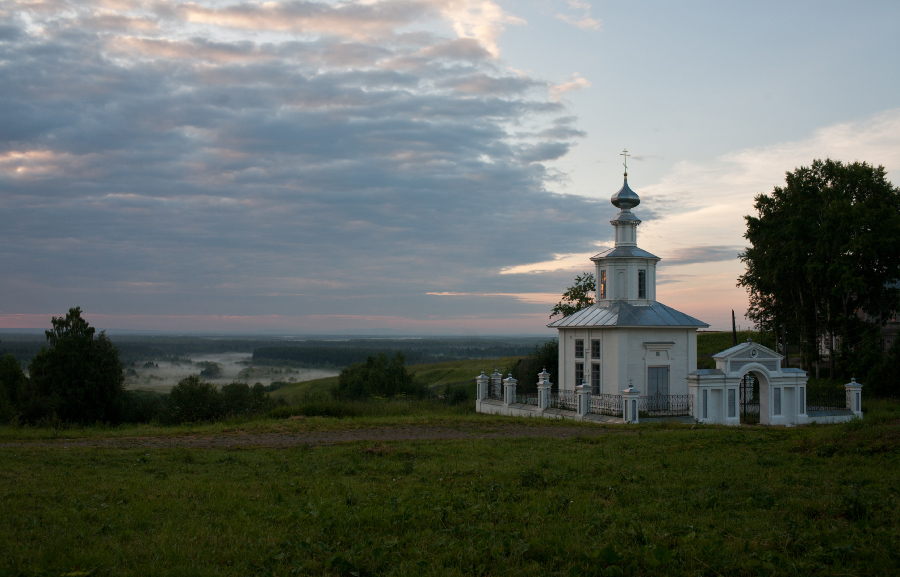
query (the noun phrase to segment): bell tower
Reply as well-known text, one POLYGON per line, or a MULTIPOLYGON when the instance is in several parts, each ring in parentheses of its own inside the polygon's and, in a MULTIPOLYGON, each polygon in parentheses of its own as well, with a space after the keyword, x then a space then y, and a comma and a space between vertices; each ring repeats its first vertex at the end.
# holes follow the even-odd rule
POLYGON ((596 301, 599 306, 607 306, 616 301, 624 301, 635 306, 650 306, 656 300, 656 265, 660 259, 637 246, 637 228, 641 221, 631 210, 640 204, 640 197, 628 186, 627 175, 627 149, 622 153, 626 160, 623 187, 611 197, 611 203, 620 210, 617 216, 610 223, 615 229, 615 247, 590 258, 595 263, 596 301))

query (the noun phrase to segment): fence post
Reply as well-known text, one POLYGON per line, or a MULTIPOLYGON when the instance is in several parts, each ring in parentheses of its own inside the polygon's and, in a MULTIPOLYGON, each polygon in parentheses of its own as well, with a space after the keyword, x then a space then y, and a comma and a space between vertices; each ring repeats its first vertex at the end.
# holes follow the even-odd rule
POLYGON ((502 375, 495 367, 495 371, 490 375, 490 392, 498 396, 502 395, 502 375))
POLYGON ((623 406, 623 418, 626 423, 639 423, 638 412, 638 401, 640 393, 638 390, 634 389, 632 384, 629 382, 629 388, 622 390, 623 406))
POLYGON ((862 384, 856 382, 855 378, 852 378, 850 383, 845 384, 846 396, 846 408, 852 412, 854 416, 863 419, 863 414, 861 408, 861 394, 862 384))
POLYGON ((549 380, 549 374, 544 367, 541 373, 538 373, 538 382, 537 386, 538 394, 538 408, 542 411, 550 407, 550 392, 553 384, 549 380))
POLYGON ((513 378, 511 372, 508 377, 503 380, 504 388, 504 403, 507 407, 515 402, 517 379, 513 378))
POLYGON ((582 384, 576 387, 577 403, 576 405, 578 417, 582 419, 590 413, 590 403, 591 387, 587 384, 586 379, 583 379, 582 384))
POLYGON ((482 371, 480 375, 476 377, 477 391, 477 401, 483 401, 487 396, 487 388, 489 380, 489 377, 482 371))

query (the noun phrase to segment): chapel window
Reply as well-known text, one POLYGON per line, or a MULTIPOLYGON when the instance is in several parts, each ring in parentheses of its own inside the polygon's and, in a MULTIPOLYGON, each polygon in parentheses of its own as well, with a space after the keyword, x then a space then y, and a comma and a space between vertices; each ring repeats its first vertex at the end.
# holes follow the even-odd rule
POLYGON ((646 270, 642 269, 638 271, 638 299, 646 299, 646 270))
POLYGON ((600 394, 600 363, 592 363, 591 372, 591 382, 592 394, 596 395, 600 394))
POLYGON ((607 299, 606 292, 606 271, 600 271, 600 279, 599 283, 600 291, 600 299, 607 299))
POLYGON ((581 339, 577 339, 575 342, 575 358, 584 358, 584 341, 581 339))
POLYGON ((595 359, 599 359, 601 357, 600 346, 600 339, 591 339, 591 358, 595 359))
POLYGON ((584 363, 575 363, 575 378, 576 386, 580 386, 584 380, 584 363))

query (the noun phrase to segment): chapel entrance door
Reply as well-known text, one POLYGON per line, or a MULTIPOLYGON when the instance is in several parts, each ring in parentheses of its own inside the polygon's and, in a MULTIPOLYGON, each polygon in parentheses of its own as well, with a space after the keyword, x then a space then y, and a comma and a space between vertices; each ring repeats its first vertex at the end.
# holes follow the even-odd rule
POLYGON ((741 379, 739 388, 740 400, 740 420, 741 424, 759 424, 760 420, 760 380, 752 372, 744 375, 741 379))
POLYGON ((646 403, 647 403, 645 410, 652 415, 657 412, 663 412, 669 410, 669 366, 663 367, 648 367, 648 386, 646 403))

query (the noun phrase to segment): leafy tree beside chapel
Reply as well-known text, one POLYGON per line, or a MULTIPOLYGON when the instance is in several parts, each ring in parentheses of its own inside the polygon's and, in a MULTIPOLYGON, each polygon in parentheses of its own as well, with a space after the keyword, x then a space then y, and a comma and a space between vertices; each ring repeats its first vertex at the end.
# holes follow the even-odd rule
POLYGON ((105 422, 117 422, 121 419, 124 401, 124 382, 123 369, 117 349, 103 331, 95 337, 95 330, 81 316, 80 306, 69 310, 65 317, 52 317, 52 330, 44 331, 48 344, 30 361, 29 370, 34 399, 33 410, 46 414, 37 416, 49 417, 54 416, 64 421, 84 423, 105 422))
POLYGON ((887 180, 885 169, 862 162, 844 163, 826 158, 787 173, 785 185, 775 187, 772 193, 758 195, 755 200, 756 215, 746 216, 747 228, 745 236, 751 245, 739 256, 746 265, 746 273, 739 278, 738 285, 748 289, 750 304, 747 316, 765 330, 787 335, 788 342, 800 344, 806 367, 819 360, 820 342, 828 349, 837 342, 840 348, 829 355, 833 366, 842 377, 861 376, 862 367, 853 366, 878 339, 880 328, 900 306, 900 291, 896 284, 900 276, 900 191, 887 180))
POLYGON ((574 285, 568 288, 562 295, 561 301, 556 304, 551 311, 550 318, 558 315, 562 317, 568 316, 593 305, 595 301, 593 295, 596 288, 594 273, 585 272, 576 276, 574 285))

